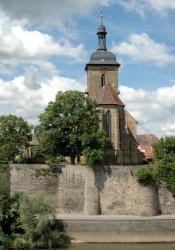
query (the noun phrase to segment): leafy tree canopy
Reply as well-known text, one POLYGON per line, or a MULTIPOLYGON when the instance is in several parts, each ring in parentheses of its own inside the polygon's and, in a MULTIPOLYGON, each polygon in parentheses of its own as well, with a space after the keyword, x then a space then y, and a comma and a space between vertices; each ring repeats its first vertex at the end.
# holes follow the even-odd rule
POLYGON ((98 112, 96 108, 96 104, 82 93, 78 91, 67 91, 63 93, 59 91, 57 95, 55 101, 49 103, 44 113, 40 115, 40 124, 37 129, 40 144, 39 146, 40 152, 45 155, 50 155, 55 156, 60 155, 69 156, 73 157, 82 155, 84 151, 87 160, 90 153, 92 156, 92 151, 97 149, 101 152, 99 153, 100 157, 95 157, 93 162, 92 158, 90 163, 96 163, 102 160, 102 155, 104 151, 105 139, 105 135, 103 131, 99 129, 99 123, 98 112))
POLYGON ((172 193, 175 198, 175 137, 172 136, 170 137, 161 138, 159 142, 153 145, 154 151, 154 155, 156 167, 156 175, 161 181, 165 182, 167 187, 172 193))
POLYGON ((29 125, 27 121, 25 121, 22 117, 18 117, 13 115, 4 115, 0 116, 0 162, 13 161, 14 161, 15 156, 21 154, 28 142, 30 136, 31 130, 29 125))
POLYGON ((175 137, 173 136, 169 136, 171 137, 165 137, 160 139, 159 142, 158 142, 153 145, 154 151, 154 158, 156 163, 175 163, 175 137))

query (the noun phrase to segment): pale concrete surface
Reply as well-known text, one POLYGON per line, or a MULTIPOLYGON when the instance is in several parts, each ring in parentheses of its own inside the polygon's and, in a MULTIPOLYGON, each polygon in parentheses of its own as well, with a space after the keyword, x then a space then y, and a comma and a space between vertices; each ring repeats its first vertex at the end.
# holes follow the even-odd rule
POLYGON ((175 215, 154 216, 150 217, 136 216, 117 216, 111 215, 107 216, 101 215, 102 216, 90 215, 82 215, 80 216, 76 214, 69 215, 61 214, 57 214, 57 219, 61 224, 65 232, 73 238, 73 242, 123 242, 127 243, 131 242, 135 243, 140 242, 175 242, 175 215))
POLYGON ((175 214, 171 215, 167 215, 151 216, 143 216, 125 215, 89 215, 71 214, 57 214, 56 217, 57 219, 61 219, 78 220, 85 220, 94 221, 98 220, 103 221, 103 220, 107 221, 122 220, 142 220, 146 221, 153 220, 175 220, 175 214))

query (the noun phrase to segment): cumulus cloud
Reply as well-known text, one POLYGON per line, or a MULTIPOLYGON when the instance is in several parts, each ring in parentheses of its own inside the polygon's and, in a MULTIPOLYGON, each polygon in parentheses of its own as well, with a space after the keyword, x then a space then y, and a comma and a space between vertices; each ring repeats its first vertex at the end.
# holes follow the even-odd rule
POLYGON ((52 36, 42 32, 33 30, 35 31, 28 30, 24 27, 20 26, 9 20, 0 12, 1 23, 0 21, 0 59, 1 57, 0 66, 2 72, 7 73, 12 71, 13 67, 19 64, 22 66, 22 64, 27 64, 37 65, 53 72, 56 72, 56 68, 53 63, 49 61, 52 56, 62 56, 71 58, 76 61, 81 60, 86 56, 86 53, 83 44, 75 45, 66 40, 62 43, 57 42, 52 36))
POLYGON ((162 14, 164 15, 170 11, 175 11, 175 1, 173 0, 119 0, 118 3, 119 4, 124 7, 127 11, 135 11, 141 15, 142 16, 144 16, 146 10, 147 11, 155 11, 160 14, 162 15, 162 14))
POLYGON ((145 9, 147 5, 146 2, 148 0, 143 1, 135 0, 119 0, 118 3, 118 4, 122 6, 128 11, 135 11, 142 16, 144 16, 145 9))
POLYGON ((75 0, 72 1, 68 0, 36 0, 29 0, 31 1, 25 0, 16 0, 10 1, 4 0, 0 0, 0 7, 7 15, 11 17, 11 19, 20 20, 27 23, 28 25, 33 27, 33 25, 40 27, 54 27, 58 28, 60 32, 61 32, 65 35, 70 38, 74 38, 76 35, 74 29, 76 24, 75 19, 72 17, 77 14, 83 15, 88 14, 91 10, 97 6, 106 6, 110 3, 115 2, 115 0, 87 0, 89 1, 75 0))
POLYGON ((25 74, 23 83, 26 87, 30 89, 37 90, 41 87, 39 80, 37 78, 37 68, 31 67, 31 68, 29 67, 25 74))
POLYGON ((50 101, 54 100, 55 96, 58 91, 63 91, 72 89, 73 90, 77 89, 84 92, 85 87, 81 82, 74 79, 70 79, 65 77, 58 76, 54 76, 50 78, 48 78, 43 81, 38 81, 36 75, 36 69, 32 68, 27 72, 25 76, 16 77, 11 81, 5 81, 0 78, 0 114, 9 114, 9 113, 24 117, 24 118, 29 120, 30 123, 35 124, 37 123, 37 118, 40 113, 44 111, 44 109, 48 103, 50 101))
POLYGON ((145 33, 139 34, 134 33, 129 36, 128 41, 124 41, 118 44, 113 43, 112 51, 115 53, 119 53, 121 55, 127 56, 137 61, 143 61, 141 62, 151 61, 155 63, 157 65, 162 66, 170 63, 174 63, 175 61, 175 56, 172 52, 170 48, 168 47, 163 43, 159 43, 153 40, 149 35, 145 33))
POLYGON ((173 0, 148 0, 149 4, 151 5, 153 9, 161 13, 164 13, 168 11, 175 11, 175 1, 173 0))
MULTIPOLYGON (((6 81, 0 80, 0 105, 1 107, 0 114, 8 114, 10 113, 25 117, 31 124, 36 124, 38 115, 43 112, 49 101, 54 100, 55 96, 58 91, 64 91, 70 89, 84 91, 86 87, 85 81, 83 82, 57 75, 39 82, 40 86, 37 91, 32 87, 31 89, 30 84, 26 84, 26 76, 20 76, 11 81, 6 81)), ((159 88, 153 91, 149 91, 142 89, 136 89, 125 86, 120 86, 120 97, 125 104, 127 108, 139 123, 138 132, 141 133, 153 133, 159 136, 170 135, 175 135, 175 84, 174 86, 159 88)))
POLYGON ((126 105, 126 107, 136 119, 139 123, 139 132, 144 133, 154 133, 159 136, 168 135, 175 135, 175 108, 174 110, 175 104, 175 85, 169 87, 163 87, 153 91, 148 91, 141 89, 136 89, 125 86, 120 87, 121 98, 126 105))
POLYGON ((14 65, 20 63, 29 63, 41 65, 41 61, 44 62, 48 60, 53 55, 69 57, 77 61, 83 59, 86 53, 83 44, 76 45, 76 46, 67 41, 61 44, 54 40, 53 36, 37 31, 29 31, 24 28, 20 26, 13 26, 5 22, 0 24, 1 31, 0 32, 0 50, 1 64, 5 69, 5 65, 9 70, 9 65, 14 65))

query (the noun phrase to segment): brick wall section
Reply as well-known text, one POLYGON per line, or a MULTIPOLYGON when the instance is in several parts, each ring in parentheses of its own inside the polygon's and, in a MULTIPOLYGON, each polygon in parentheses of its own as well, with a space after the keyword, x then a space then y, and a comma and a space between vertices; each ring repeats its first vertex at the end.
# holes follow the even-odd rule
POLYGON ((174 199, 164 186, 161 186, 158 192, 154 186, 145 186, 138 184, 133 175, 133 166, 97 166, 95 170, 82 166, 69 165, 60 167, 60 173, 56 176, 36 176, 36 169, 47 168, 49 167, 46 165, 39 165, 15 164, 10 166, 10 189, 11 195, 17 192, 24 192, 28 195, 42 194, 42 195, 46 196, 54 202, 58 213, 85 214, 91 214, 122 215, 141 215, 148 216, 157 215, 160 211, 164 214, 175 214, 175 203, 174 199))

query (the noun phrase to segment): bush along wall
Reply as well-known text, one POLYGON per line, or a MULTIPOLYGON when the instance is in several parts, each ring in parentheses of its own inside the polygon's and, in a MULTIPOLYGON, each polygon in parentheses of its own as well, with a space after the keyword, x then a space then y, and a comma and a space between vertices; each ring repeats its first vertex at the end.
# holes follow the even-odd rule
POLYGON ((18 193, 12 197, 7 199, 1 211, 0 218, 0 249, 7 249, 11 248, 16 249, 22 249, 31 248, 29 249, 38 248, 46 249, 49 248, 57 248, 69 245, 71 241, 69 236, 65 235, 60 228, 55 219, 55 213, 54 208, 49 201, 40 196, 41 197, 34 197, 30 199, 23 194, 18 193))
POLYGON ((140 184, 149 185, 154 183, 154 181, 152 173, 150 169, 146 166, 142 166, 138 168, 135 171, 135 175, 137 180, 140 184))
POLYGON ((160 181, 163 181, 166 185, 170 192, 172 192, 172 193, 175 198, 175 136, 169 136, 171 137, 167 137, 161 138, 159 142, 153 145, 154 153, 155 170, 155 174, 156 178, 160 181))

